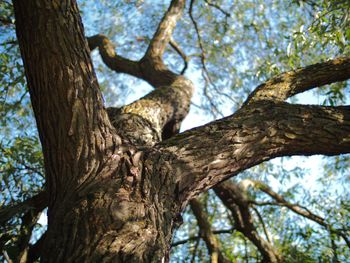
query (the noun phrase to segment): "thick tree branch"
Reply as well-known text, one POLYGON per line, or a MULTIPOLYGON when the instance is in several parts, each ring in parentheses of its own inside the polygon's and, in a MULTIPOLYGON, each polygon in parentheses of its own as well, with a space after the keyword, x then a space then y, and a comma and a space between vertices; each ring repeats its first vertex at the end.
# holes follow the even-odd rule
MULTIPOLYGON (((167 69, 162 60, 162 56, 166 46, 171 40, 172 33, 177 21, 180 17, 185 4, 185 0, 173 0, 170 5, 168 10, 161 21, 145 55, 141 61, 136 62, 125 59, 117 55, 111 42, 104 35, 98 35, 88 38, 88 41, 91 49, 98 47, 104 62, 108 67, 117 72, 122 72, 127 73, 144 80, 151 84, 156 90, 147 95, 143 98, 120 109, 112 108, 108 109, 109 117, 121 136, 138 145, 153 145, 163 139, 169 138, 178 132, 182 121, 189 111, 190 101, 194 88, 192 83, 185 78, 174 73, 167 69)), ((183 57, 181 50, 173 43, 171 44, 179 54, 183 57)))
POLYGON ((257 87, 254 92, 251 93, 245 103, 246 104, 261 100, 272 100, 283 101, 292 96, 305 91, 328 84, 349 79, 350 77, 350 57, 341 57, 328 61, 308 66, 307 67, 283 73, 271 79, 257 87))
POLYGON ((199 200, 193 198, 190 202, 190 206, 197 220, 198 226, 199 226, 201 235, 206 244, 209 254, 210 254, 211 262, 216 263, 216 262, 221 263, 230 262, 220 250, 220 247, 218 239, 215 236, 211 229, 211 225, 209 221, 208 220, 208 216, 205 212, 202 205, 199 200))
POLYGON ((263 262, 281 262, 281 257, 278 253, 269 242, 263 239, 259 234, 254 224, 254 220, 252 215, 249 209, 249 201, 244 192, 239 186, 230 181, 226 181, 222 183, 215 186, 214 190, 216 194, 222 201, 225 206, 230 210, 235 222, 236 229, 240 232, 254 244, 263 256, 263 262))
POLYGON ((177 76, 173 83, 169 86, 159 87, 144 97, 134 102, 119 109, 109 108, 108 112, 111 120, 121 136, 127 138, 137 145, 146 145, 151 146, 178 133, 182 121, 186 116, 189 110, 192 93, 194 89, 192 82, 181 76, 177 76))
POLYGON ((163 163, 177 168, 174 174, 178 183, 179 199, 185 205, 188 200, 200 193, 225 179, 238 173, 243 170, 270 159, 281 156, 322 154, 327 155, 336 155, 350 152, 350 107, 329 107, 298 105, 293 105, 282 102, 260 101, 243 108, 231 116, 185 132, 159 144, 157 148, 165 155, 163 163))
POLYGON ((157 59, 161 59, 166 48, 170 40, 177 21, 181 17, 185 4, 185 0, 172 0, 172 1, 167 11, 161 21, 154 35, 146 52, 145 57, 149 57, 153 59, 151 60, 157 59))
MULTIPOLYGON (((176 74, 168 69, 163 62, 162 57, 166 46, 169 42, 172 46, 185 61, 185 70, 187 66, 187 60, 185 55, 172 39, 171 35, 178 19, 180 17, 185 4, 185 0, 173 0, 168 10, 161 21, 145 55, 140 62, 137 62, 140 72, 139 77, 151 84, 156 89, 139 100, 120 109, 110 108, 108 112, 113 124, 123 137, 127 137, 132 142, 138 145, 146 145, 150 146, 164 139, 166 139, 178 133, 182 121, 189 111, 190 103, 194 88, 192 82, 180 75, 176 74)), ((110 52, 114 54, 114 50, 108 41, 110 52)))
MULTIPOLYGON (((122 137, 127 138, 132 142, 138 145, 152 145, 160 141, 165 138, 168 138, 178 131, 183 118, 187 115, 193 90, 193 85, 189 80, 170 71, 161 62, 158 68, 154 70, 153 66, 145 65, 150 61, 136 62, 128 60, 116 55, 113 45, 108 38, 102 35, 96 35, 87 39, 91 50, 99 46, 100 53, 105 64, 112 70, 129 74, 142 79, 148 82, 157 89, 136 102, 130 104, 119 109, 113 108, 108 109, 109 116, 114 126, 122 137), (142 70, 142 66, 147 68, 147 70, 142 70)), ((175 49, 183 55, 182 51, 173 43, 177 48, 175 49)))

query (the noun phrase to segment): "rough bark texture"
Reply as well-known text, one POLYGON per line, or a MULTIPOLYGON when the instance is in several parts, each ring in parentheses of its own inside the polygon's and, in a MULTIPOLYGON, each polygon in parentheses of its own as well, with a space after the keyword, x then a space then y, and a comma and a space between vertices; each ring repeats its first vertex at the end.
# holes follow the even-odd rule
POLYGON ((348 79, 350 72, 350 58, 346 57, 343 57, 316 64, 292 71, 283 73, 268 80, 267 82, 260 85, 250 94, 245 104, 260 100, 268 100, 283 101, 292 96, 305 91, 331 83, 348 79))
MULTIPOLYGON (((17 33, 25 66, 27 79, 44 153, 46 173, 48 184, 49 201, 47 244, 42 258, 43 262, 74 262, 78 260, 86 262, 156 262, 166 260, 173 228, 173 220, 179 209, 175 202, 164 202, 164 200, 175 200, 175 185, 164 167, 153 165, 159 157, 153 154, 148 161, 143 162, 143 153, 127 143, 132 142, 133 136, 121 139, 112 126, 102 104, 101 96, 91 63, 89 53, 77 7, 75 2, 55 1, 15 1, 15 5, 17 33)), ((170 121, 170 117, 181 118, 183 114, 169 108, 158 122, 164 126, 170 121)), ((164 101, 156 92, 150 95, 158 103, 168 104, 169 99, 164 101)), ((121 131, 122 136, 129 133, 121 131)), ((131 110, 125 110, 129 115, 131 110)), ((161 118, 161 112, 156 116, 161 118)))
MULTIPOLYGON (((45 239, 45 248, 41 258, 43 262, 167 262, 172 233, 179 220, 179 214, 190 199, 225 179, 261 162, 278 156, 322 154, 332 155, 350 152, 350 107, 328 107, 293 105, 279 101, 265 100, 266 95, 256 95, 242 108, 231 116, 173 137, 178 131, 181 122, 188 112, 193 89, 191 81, 167 69, 161 58, 171 39, 171 35, 184 7, 185 1, 179 0, 172 1, 159 26, 144 57, 136 62, 119 57, 106 37, 97 35, 86 41, 77 6, 75 1, 14 0, 17 35, 25 68, 27 80, 44 155, 49 202, 48 211, 48 229, 45 239), (113 70, 134 75, 150 83, 156 89, 138 101, 118 109, 112 108, 105 110, 91 61, 89 45, 91 49, 98 47, 103 60, 113 70)), ((307 87, 350 78, 347 66, 344 72, 340 67, 329 81, 320 81, 307 87)), ((306 89, 287 84, 284 88, 293 89, 288 96, 306 89)), ((297 73, 297 83, 309 80, 302 70, 297 73)), ((336 64, 348 63, 346 59, 336 64)))
POLYGON ((319 154, 334 155, 349 152, 350 148, 350 107, 330 107, 295 105, 282 102, 260 101, 240 109, 233 115, 200 127, 187 131, 161 143, 157 146, 164 156, 164 162, 178 170, 176 181, 179 186, 179 199, 183 205, 194 196, 225 179, 238 173, 243 170, 275 157, 282 156, 319 154))

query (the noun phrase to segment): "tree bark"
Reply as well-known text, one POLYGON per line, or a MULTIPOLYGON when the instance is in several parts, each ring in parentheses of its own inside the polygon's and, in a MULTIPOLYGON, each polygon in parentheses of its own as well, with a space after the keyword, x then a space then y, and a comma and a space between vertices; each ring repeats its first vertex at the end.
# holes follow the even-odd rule
MULTIPOLYGON (((161 60, 176 23, 184 7, 185 1, 179 0, 172 1, 158 28, 144 57, 138 62, 119 59, 105 38, 100 36, 90 39, 90 48, 99 47, 101 55, 108 65, 116 70, 133 74, 149 82, 156 89, 140 100, 119 109, 105 109, 90 57, 88 43, 85 38, 78 8, 75 1, 62 0, 34 0, 30 1, 14 0, 16 31, 24 63, 27 81, 44 155, 47 192, 49 196, 48 215, 48 228, 42 262, 168 262, 172 232, 179 222, 179 214, 190 199, 225 179, 249 167, 278 156, 322 154, 332 155, 350 152, 350 111, 348 107, 323 107, 295 105, 259 99, 248 104, 231 116, 173 137, 188 111, 194 86, 189 80, 170 71, 161 60)), ((348 70, 340 79, 348 77, 348 70)))
POLYGON ((143 156, 147 156, 147 150, 139 151, 133 146, 129 144, 130 140, 120 137, 110 122, 107 113, 103 108, 102 99, 92 66, 77 6, 74 1, 15 1, 16 29, 23 59, 34 111, 43 148, 46 172, 47 190, 49 194, 48 225, 45 250, 42 256, 42 262, 73 262, 77 261, 90 262, 152 262, 167 261, 174 220, 179 211, 175 196, 175 184, 165 168, 155 164, 159 157, 155 154, 145 162, 143 156))

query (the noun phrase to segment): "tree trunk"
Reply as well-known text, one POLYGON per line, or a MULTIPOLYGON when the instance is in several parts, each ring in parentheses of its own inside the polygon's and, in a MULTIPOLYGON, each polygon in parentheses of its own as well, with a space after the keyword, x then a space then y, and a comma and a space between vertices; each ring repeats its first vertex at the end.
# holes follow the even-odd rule
POLYGON ((113 163, 118 162, 118 167, 108 166, 98 174, 99 179, 85 185, 65 200, 55 212, 54 217, 50 219, 48 233, 48 242, 43 260, 45 262, 168 262, 169 247, 174 227, 174 216, 178 213, 176 208, 169 200, 174 200, 174 196, 171 192, 171 188, 166 187, 167 175, 163 173, 161 167, 157 176, 152 176, 149 172, 155 168, 139 159, 141 152, 137 152, 132 157, 128 148, 127 151, 114 157, 113 163))
POLYGON ((25 67, 33 107, 43 148, 46 172, 47 188, 49 195, 48 220, 48 229, 42 262, 163 262, 167 261, 175 218, 179 212, 179 205, 175 203, 176 185, 166 169, 153 164, 163 157, 153 153, 149 158, 143 158, 148 154, 147 150, 140 151, 130 144, 130 140, 120 137, 110 122, 102 103, 102 98, 90 59, 89 52, 77 6, 74 1, 14 1, 17 34, 25 67))

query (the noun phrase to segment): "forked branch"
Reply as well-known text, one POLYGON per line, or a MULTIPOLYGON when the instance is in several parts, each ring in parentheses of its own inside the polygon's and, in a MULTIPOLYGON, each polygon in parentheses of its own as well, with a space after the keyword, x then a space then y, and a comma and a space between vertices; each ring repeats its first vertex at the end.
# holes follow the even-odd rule
POLYGON ((178 167, 176 173, 179 191, 179 200, 186 204, 187 200, 227 178, 232 176, 243 170, 270 159, 281 156, 322 154, 327 155, 336 155, 350 152, 350 107, 331 107, 296 105, 281 102, 277 103, 266 101, 259 101, 242 108, 233 115, 200 127, 187 131, 159 144, 158 148, 165 156, 169 156, 170 160, 163 160, 173 167, 178 167))

